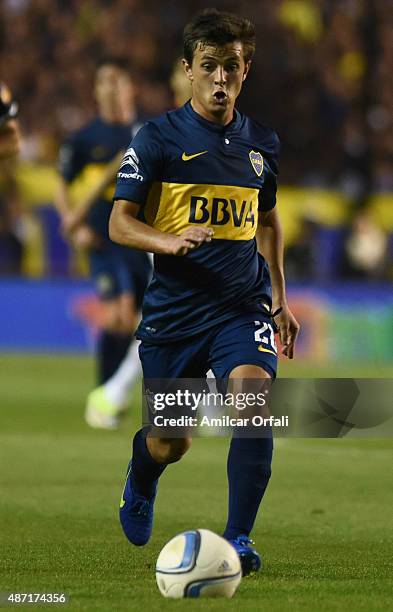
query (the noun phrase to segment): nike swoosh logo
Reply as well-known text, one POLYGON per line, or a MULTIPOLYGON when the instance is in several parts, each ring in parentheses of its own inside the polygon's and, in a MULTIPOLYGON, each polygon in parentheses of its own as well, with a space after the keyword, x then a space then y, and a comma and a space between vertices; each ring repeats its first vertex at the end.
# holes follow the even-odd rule
POLYGON ((184 161, 188 161, 201 155, 208 153, 208 151, 207 150, 195 154, 187 155, 184 151, 182 155, 182 160, 184 161))
POLYGON ((122 509, 126 503, 124 499, 124 494, 127 482, 128 479, 132 468, 130 468, 128 472, 126 477, 125 482, 122 493, 120 503, 120 509, 122 509))
POLYGON ((274 350, 267 349, 263 347, 260 344, 258 347, 258 351, 263 352, 270 353, 276 356, 276 352, 272 351, 274 350))

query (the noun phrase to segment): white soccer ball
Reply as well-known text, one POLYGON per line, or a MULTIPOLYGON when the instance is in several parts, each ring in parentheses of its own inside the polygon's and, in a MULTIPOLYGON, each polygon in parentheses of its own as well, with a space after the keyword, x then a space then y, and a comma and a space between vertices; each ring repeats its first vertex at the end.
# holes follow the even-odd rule
POLYGON ((240 560, 233 546, 223 538, 205 528, 193 531, 187 531, 176 536, 167 543, 160 552, 156 566, 156 577, 158 588, 164 597, 178 598, 189 597, 232 597, 240 583, 242 574, 240 560))

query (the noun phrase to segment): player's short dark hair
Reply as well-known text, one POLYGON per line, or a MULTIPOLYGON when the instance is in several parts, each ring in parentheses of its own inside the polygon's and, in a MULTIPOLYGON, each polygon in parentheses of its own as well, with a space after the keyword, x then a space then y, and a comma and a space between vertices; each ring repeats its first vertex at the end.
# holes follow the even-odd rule
POLYGON ((221 12, 216 9, 212 8, 203 11, 196 15, 194 19, 185 26, 183 34, 184 57, 190 65, 193 59, 194 53, 198 43, 222 46, 235 41, 240 41, 243 46, 244 58, 246 62, 252 59, 255 50, 256 42, 255 29, 253 24, 249 20, 228 12, 221 12))

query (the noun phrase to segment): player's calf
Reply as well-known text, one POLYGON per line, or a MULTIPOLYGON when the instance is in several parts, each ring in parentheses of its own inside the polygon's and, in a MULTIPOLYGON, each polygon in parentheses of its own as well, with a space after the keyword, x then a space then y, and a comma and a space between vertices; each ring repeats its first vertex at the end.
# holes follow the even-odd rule
POLYGON ((128 467, 126 479, 121 498, 119 515, 123 531, 129 541, 136 545, 141 546, 147 543, 150 538, 152 530, 154 506, 159 478, 168 464, 179 460, 190 446, 191 442, 190 438, 168 439, 155 438, 148 435, 148 427, 137 432, 133 441, 133 455, 128 467))

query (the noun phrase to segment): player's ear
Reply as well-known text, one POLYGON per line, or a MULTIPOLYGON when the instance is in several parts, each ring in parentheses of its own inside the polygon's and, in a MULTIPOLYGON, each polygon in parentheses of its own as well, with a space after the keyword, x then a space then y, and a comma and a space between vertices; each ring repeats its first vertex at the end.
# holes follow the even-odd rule
POLYGON ((187 62, 187 60, 183 58, 182 61, 182 65, 186 75, 191 82, 192 82, 194 77, 193 76, 192 69, 191 65, 187 62))
POLYGON ((251 66, 251 60, 249 60, 249 61, 245 63, 245 67, 243 75, 243 83, 247 77, 249 71, 251 66))

